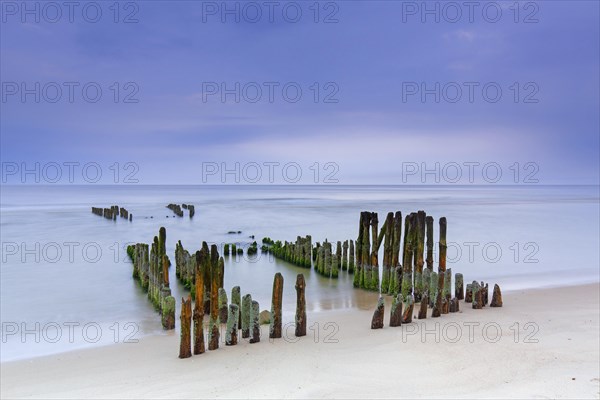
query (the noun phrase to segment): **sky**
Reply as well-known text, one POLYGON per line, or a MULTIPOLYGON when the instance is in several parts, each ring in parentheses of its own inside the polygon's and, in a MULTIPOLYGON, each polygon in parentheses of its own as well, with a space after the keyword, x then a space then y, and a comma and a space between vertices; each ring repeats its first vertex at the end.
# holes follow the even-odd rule
POLYGON ((179 184, 288 183, 311 184, 599 184, 600 142, 600 9, 598 1, 443 2, 381 1, 212 2, 194 1, 80 1, 71 9, 62 2, 2 2, 0 41, 2 183, 69 183, 71 171, 75 182, 92 183, 95 171, 101 171, 100 183, 179 184))

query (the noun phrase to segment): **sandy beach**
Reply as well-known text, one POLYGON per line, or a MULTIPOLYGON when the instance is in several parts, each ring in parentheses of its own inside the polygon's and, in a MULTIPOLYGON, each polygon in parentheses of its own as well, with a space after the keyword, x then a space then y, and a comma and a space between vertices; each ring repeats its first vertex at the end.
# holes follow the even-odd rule
POLYGON ((177 359, 179 338, 176 334, 140 338, 139 343, 120 344, 1 364, 2 398, 310 398, 503 398, 600 398, 599 335, 599 285, 588 285, 504 293, 504 307, 473 310, 461 301, 461 312, 414 322, 397 328, 389 328, 389 298, 386 304, 385 329, 370 330, 371 311, 331 312, 319 313, 317 318, 308 314, 308 336, 296 339, 290 326, 287 338, 268 341, 268 326, 264 326, 261 343, 250 344, 243 338, 237 346, 220 348, 185 360, 177 359))

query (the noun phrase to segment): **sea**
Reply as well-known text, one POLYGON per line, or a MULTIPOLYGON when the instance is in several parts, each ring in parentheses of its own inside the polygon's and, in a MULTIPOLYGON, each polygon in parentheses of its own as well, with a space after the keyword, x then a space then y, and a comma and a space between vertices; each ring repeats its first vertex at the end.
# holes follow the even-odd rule
MULTIPOLYGON (((124 249, 131 243, 151 243, 161 227, 166 227, 168 254, 173 264, 170 271, 170 287, 177 301, 177 326, 181 299, 189 293, 175 278, 175 244, 179 241, 191 254, 199 249, 203 241, 216 244, 235 243, 243 247, 256 240, 260 248, 262 237, 292 241, 298 236, 312 235, 313 242, 334 242, 357 238, 360 211, 378 212, 380 228, 388 212, 400 211, 404 215, 421 210, 434 217, 434 271, 438 268, 438 218, 447 217, 447 267, 464 275, 466 282, 478 280, 500 285, 502 292, 600 282, 599 244, 600 198, 599 186, 486 185, 448 186, 240 185, 199 185, 195 186, 147 185, 2 185, 0 207, 2 254, 0 273, 0 288, 2 335, 0 361, 5 362, 115 343, 135 343, 146 335, 178 335, 177 331, 162 331, 159 315, 132 276, 132 265, 124 249), (108 207, 112 205, 124 206, 133 216, 132 221, 119 218, 114 221, 92 214, 91 207, 108 207), (195 205, 195 217, 177 217, 166 206, 170 203, 195 205)), ((334 310, 345 312, 374 309, 379 293, 353 288, 352 275, 342 270, 338 279, 323 277, 310 268, 296 266, 260 252, 255 256, 225 256, 224 286, 230 295, 232 286, 240 286, 242 295, 249 293, 259 302, 261 310, 269 310, 274 273, 280 272, 284 276, 283 319, 288 326, 293 323, 296 302, 295 281, 299 273, 305 274, 308 321, 315 314, 334 310)))

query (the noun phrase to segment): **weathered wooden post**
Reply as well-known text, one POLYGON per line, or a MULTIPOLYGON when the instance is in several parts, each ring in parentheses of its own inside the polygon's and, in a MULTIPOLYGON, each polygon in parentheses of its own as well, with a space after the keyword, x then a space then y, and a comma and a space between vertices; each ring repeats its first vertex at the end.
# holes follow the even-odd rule
POLYGON ((455 276, 455 295, 456 299, 461 300, 465 299, 464 298, 464 284, 463 277, 462 273, 456 273, 455 276))
POLYGON ((340 270, 344 270, 343 264, 342 251, 342 243, 341 241, 337 241, 336 250, 336 256, 338 264, 337 267, 338 267, 338 271, 340 270))
POLYGON ((401 293, 405 302, 408 295, 412 295, 413 288, 412 285, 412 262, 414 253, 414 248, 416 232, 416 213, 411 213, 406 217, 405 224, 405 228, 407 229, 407 233, 405 236, 403 262, 403 275, 401 293))
POLYGON ((239 317, 239 313, 240 311, 238 305, 234 304, 230 304, 228 308, 228 314, 226 332, 226 346, 237 345, 237 340, 239 317))
POLYGON ((498 284, 495 284, 494 286, 491 303, 490 302, 490 307, 502 307, 503 305, 502 296, 500 288, 498 284))
POLYGON ((333 254, 332 257, 332 262, 331 277, 334 278, 338 278, 339 272, 339 267, 338 269, 339 261, 337 254, 333 254))
POLYGON ((349 270, 348 269, 348 251, 349 245, 348 240, 346 240, 343 242, 342 261, 342 265, 341 267, 343 271, 349 270))
POLYGON ((371 270, 370 266, 371 260, 371 254, 370 231, 372 214, 369 212, 364 212, 363 225, 362 250, 361 254, 362 258, 361 262, 362 272, 360 280, 360 288, 367 288, 370 281, 371 270))
POLYGON ((204 307, 204 273, 203 269, 206 265, 206 258, 207 256, 202 250, 195 253, 196 261, 195 288, 195 302, 193 314, 194 330, 194 354, 201 354, 205 352, 204 336, 203 329, 204 307))
POLYGON ((242 338, 248 338, 250 337, 252 306, 252 298, 250 294, 243 295, 242 304, 242 338))
POLYGON ((364 223, 365 213, 361 211, 359 222, 359 230, 358 237, 356 241, 356 257, 355 274, 353 278, 353 286, 358 288, 361 287, 361 282, 363 273, 362 272, 362 252, 363 244, 362 244, 364 233, 364 223))
POLYGON ((417 212, 416 219, 416 243, 414 247, 416 254, 414 258, 414 292, 415 302, 420 302, 423 292, 422 277, 424 262, 425 231, 425 223, 426 215, 424 211, 421 210, 417 212))
POLYGON ((348 269, 348 273, 353 274, 355 270, 355 251, 354 240, 350 239, 349 242, 349 254, 348 269))
POLYGON ((175 301, 176 303, 174 296, 169 295, 164 298, 162 306, 161 315, 161 320, 164 330, 170 330, 175 328, 175 301))
POLYGON ((270 327, 270 338, 281 338, 282 334, 282 307, 283 283, 283 277, 280 273, 276 273, 274 278, 272 298, 271 314, 270 327))
POLYGON ((404 299, 404 309, 402 317, 402 323, 411 323, 414 309, 414 301, 413 296, 414 295, 410 294, 404 299))
POLYGON ((441 313, 441 299, 438 305, 439 285, 439 276, 434 270, 431 274, 430 288, 429 290, 431 297, 430 305, 432 308, 432 317, 437 318, 435 317, 440 317, 441 313))
POLYGON ((393 267, 392 263, 393 243, 394 213, 388 212, 385 222, 382 228, 383 234, 378 238, 378 242, 384 239, 383 244, 384 245, 382 269, 381 293, 390 293, 390 283, 392 279, 391 275, 393 267))
POLYGON ((375 291, 379 291, 379 274, 378 251, 379 248, 377 244, 379 243, 378 238, 378 214, 375 212, 371 212, 371 222, 372 234, 373 246, 370 259, 370 274, 368 287, 366 284, 366 288, 375 291))
POLYGON ((213 350, 218 349, 219 345, 220 326, 219 313, 219 282, 220 284, 219 269, 218 252, 216 244, 212 244, 211 247, 211 281, 210 304, 209 335, 208 341, 209 341, 208 349, 213 350))
POLYGON ((426 292, 421 299, 421 303, 419 307, 419 314, 417 318, 419 319, 423 319, 427 318, 427 307, 429 304, 429 297, 426 292))
POLYGON ((433 230, 433 224, 434 220, 432 216, 426 216, 426 226, 427 248, 426 265, 428 270, 433 271, 433 248, 434 244, 433 239, 434 235, 433 230))
POLYGON ((472 308, 475 309, 482 309, 483 305, 483 294, 479 284, 477 281, 473 281, 472 286, 471 284, 472 292, 472 308))
POLYGON ((249 341, 251 343, 255 343, 260 342, 260 327, 259 320, 260 312, 259 303, 253 300, 252 302, 250 320, 250 325, 251 337, 249 341))
POLYGON ((377 306, 373 316, 372 319, 371 325, 371 329, 379 329, 383 328, 384 321, 384 299, 381 295, 378 300, 377 306))
POLYGON ((241 294, 240 287, 235 285, 232 289, 231 301, 233 305, 234 304, 238 306, 238 329, 241 329, 241 325, 242 321, 241 312, 242 308, 241 301, 241 294))
POLYGON ((401 279, 397 279, 402 276, 402 272, 400 264, 400 260, 399 256, 401 239, 402 219, 402 215, 400 211, 398 211, 394 214, 393 229, 391 259, 390 282, 388 292, 393 295, 400 293, 400 287, 401 279))
POLYGON ((488 301, 489 289, 488 283, 485 283, 485 286, 483 286, 483 282, 482 281, 483 296, 483 304, 484 306, 488 305, 488 301))
POLYGON ((443 313, 444 307, 445 298, 443 294, 444 283, 445 279, 446 263, 446 253, 447 249, 446 242, 446 227, 447 225, 445 216, 439 219, 440 233, 439 245, 438 280, 438 289, 436 299, 437 307, 440 313, 443 313))
POLYGON ((459 311, 459 300, 455 297, 453 298, 452 298, 450 302, 449 311, 450 313, 454 313, 459 311))
POLYGON ((220 323, 227 323, 228 319, 228 300, 226 292, 224 288, 219 286, 218 293, 219 311, 219 315, 220 323))
POLYGON ((390 320, 390 327, 394 327, 401 326, 402 320, 402 308, 403 302, 402 297, 400 293, 394 295, 392 302, 390 320))
POLYGON ((449 309, 451 297, 451 279, 452 273, 451 269, 447 269, 444 274, 443 298, 442 301, 442 309, 441 311, 443 315, 449 313, 449 309))
POLYGON ((182 303, 181 314, 180 318, 181 322, 180 347, 179 358, 188 358, 192 356, 191 345, 191 321, 192 317, 191 300, 191 296, 188 296, 188 299, 186 300, 182 297, 182 303))
POLYGON ((472 294, 472 284, 467 284, 466 286, 465 299, 465 303, 472 303, 473 299, 472 294))
POLYGON ((305 283, 305 279, 303 274, 298 274, 297 277, 295 287, 297 295, 297 300, 295 320, 295 336, 299 337, 306 335, 306 310, 305 289, 306 285, 305 283))

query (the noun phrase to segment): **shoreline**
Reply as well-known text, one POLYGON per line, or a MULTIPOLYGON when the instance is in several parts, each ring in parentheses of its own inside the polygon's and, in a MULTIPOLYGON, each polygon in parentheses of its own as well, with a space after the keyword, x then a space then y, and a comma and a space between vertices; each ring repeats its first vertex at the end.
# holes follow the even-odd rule
POLYGON ((599 335, 599 284, 595 284, 555 288, 509 291, 503 293, 505 307, 474 310, 461 301, 461 312, 413 322, 396 328, 388 327, 390 298, 386 300, 385 329, 371 331, 370 322, 373 310, 331 311, 320 313, 313 319, 308 315, 307 336, 296 341, 291 328, 287 339, 268 340, 268 326, 262 326, 261 343, 250 344, 243 338, 237 346, 226 346, 183 360, 178 359, 179 337, 177 333, 142 337, 136 344, 117 344, 1 363, 2 398, 45 397, 157 398, 208 397, 242 398, 255 397, 280 398, 331 397, 341 398, 388 397, 539 397, 600 398, 599 335))

